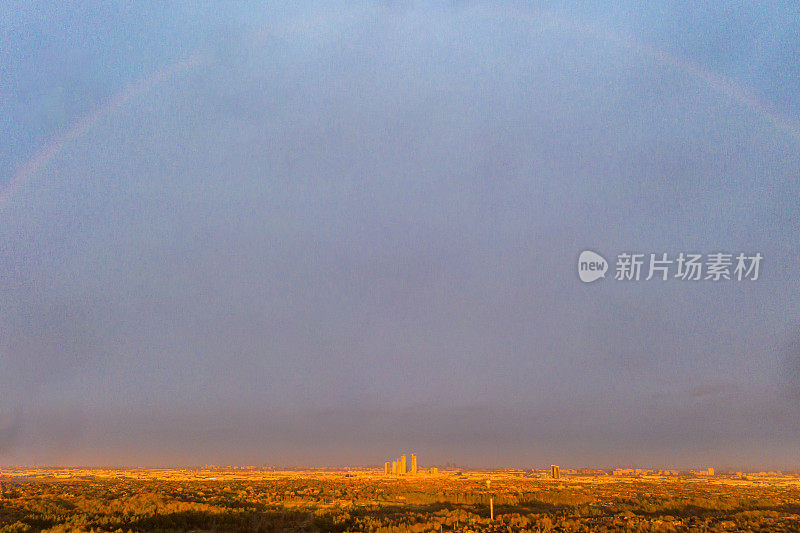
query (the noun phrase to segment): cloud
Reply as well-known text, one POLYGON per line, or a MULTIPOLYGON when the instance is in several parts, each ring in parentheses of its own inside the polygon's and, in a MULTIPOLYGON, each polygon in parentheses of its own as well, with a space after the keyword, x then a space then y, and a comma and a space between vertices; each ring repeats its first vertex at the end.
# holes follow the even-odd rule
POLYGON ((791 402, 796 407, 800 407, 800 372, 800 333, 793 338, 785 343, 779 353, 779 367, 780 371, 778 379, 782 392, 791 402))
POLYGON ((13 316, 6 312, 4 319, 5 328, 0 347, 6 372, 4 376, 6 388, 27 394, 40 393, 42 388, 57 387, 79 373, 102 365, 107 355, 99 335, 111 333, 109 331, 97 332, 104 322, 101 318, 105 308, 100 301, 71 300, 57 297, 51 297, 44 300, 29 301, 16 308, 13 316))
MULTIPOLYGON (((40 456, 66 462, 58 447, 65 442, 82 462, 173 463, 256 461, 362 462, 402 443, 468 463, 547 461, 555 449, 577 462, 613 464, 625 458, 701 457, 730 444, 751 453, 748 442, 782 445, 799 433, 785 412, 800 395, 798 342, 780 352, 782 405, 774 397, 774 350, 757 340, 774 338, 797 307, 797 151, 761 118, 671 65, 543 13, 541 25, 484 8, 363 10, 339 6, 288 13, 248 10, 193 19, 191 35, 206 35, 198 68, 136 95, 98 120, 19 190, 0 214, 1 386, 23 419, 3 426, 10 442, 41 443, 40 456), (575 276, 575 256, 587 248, 610 259, 618 252, 762 251, 768 265, 758 283, 617 282, 610 277, 585 286, 575 276)), ((157 64, 189 56, 199 43, 169 21, 169 9, 155 21, 143 17, 137 39, 155 43, 179 30, 152 59, 157 64)), ((82 94, 105 94, 121 81, 102 67, 82 94)), ((682 29, 644 28, 638 37, 680 38, 682 29)), ((8 135, 23 145, 29 121, 8 135)), ((74 57, 94 56, 93 48, 81 42, 74 57)), ((698 64, 708 52, 714 47, 698 46, 698 64)), ((44 92, 59 79, 40 80, 44 92)))
POLYGON ((703 398, 712 396, 723 395, 737 391, 738 387, 737 385, 729 383, 706 383, 693 388, 690 393, 693 398, 703 398))
POLYGON ((3 461, 3 454, 12 448, 17 442, 21 426, 21 418, 18 411, 11 412, 8 411, 0 413, 0 461, 3 461))

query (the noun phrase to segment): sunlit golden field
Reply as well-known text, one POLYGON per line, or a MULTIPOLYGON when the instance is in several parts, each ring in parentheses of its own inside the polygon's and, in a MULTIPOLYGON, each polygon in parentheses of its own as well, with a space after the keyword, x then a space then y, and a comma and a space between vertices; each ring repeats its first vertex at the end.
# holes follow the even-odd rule
POLYGON ((570 471, 559 480, 549 479, 544 471, 445 471, 438 474, 386 475, 376 470, 323 471, 319 470, 287 471, 211 468, 191 470, 163 469, 110 470, 106 469, 3 469, 0 478, 3 488, 0 503, 0 531, 465 531, 800 531, 800 476, 771 473, 704 476, 686 473, 668 475, 650 472, 618 475, 597 471, 570 471), (495 516, 491 520, 490 498, 495 516))

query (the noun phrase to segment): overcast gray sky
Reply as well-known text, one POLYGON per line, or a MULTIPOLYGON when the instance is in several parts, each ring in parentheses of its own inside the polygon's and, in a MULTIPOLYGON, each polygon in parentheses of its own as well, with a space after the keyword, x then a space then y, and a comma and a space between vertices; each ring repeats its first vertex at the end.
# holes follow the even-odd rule
POLYGON ((407 450, 419 453, 421 466, 450 461, 473 466, 622 466, 800 469, 800 258, 800 57, 796 6, 778 4, 738 7, 714 3, 585 5, 575 9, 477 4, 298 4, 291 8, 246 4, 208 6, 2 2, 0 11, 0 310, 0 464, 160 465, 235 464, 323 465, 376 464, 407 450), (762 253, 759 279, 736 281, 614 281, 617 253, 762 253), (612 263, 606 278, 586 285, 578 279, 577 256, 588 248, 612 263))

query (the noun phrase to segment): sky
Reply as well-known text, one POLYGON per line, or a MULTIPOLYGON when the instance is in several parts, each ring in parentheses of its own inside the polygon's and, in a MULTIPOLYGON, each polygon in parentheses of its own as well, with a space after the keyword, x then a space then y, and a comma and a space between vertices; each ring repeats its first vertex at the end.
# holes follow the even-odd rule
POLYGON ((537 3, 370 3, 216 4, 42 3, 0 2, 0 341, 0 465, 189 466, 200 464, 306 466, 374 465, 405 452, 417 452, 421 467, 451 463, 474 467, 639 467, 800 470, 800 256, 800 21, 791 3, 581 3, 559 8, 537 3), (721 280, 645 279, 651 252, 675 260, 680 253, 762 255, 758 278, 721 280), (588 249, 607 260, 606 277, 586 284, 578 276, 578 256, 588 249), (614 279, 621 253, 645 253, 642 279, 614 279))

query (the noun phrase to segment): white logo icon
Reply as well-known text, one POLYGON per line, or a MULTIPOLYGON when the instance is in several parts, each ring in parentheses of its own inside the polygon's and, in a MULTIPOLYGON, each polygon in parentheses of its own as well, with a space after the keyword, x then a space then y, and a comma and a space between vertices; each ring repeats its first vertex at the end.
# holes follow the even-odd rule
POLYGON ((592 282, 600 278, 604 278, 605 274, 608 269, 608 263, 602 256, 592 251, 586 250, 581 253, 578 260, 578 273, 581 281, 587 283, 592 282))

